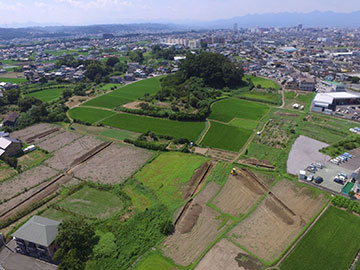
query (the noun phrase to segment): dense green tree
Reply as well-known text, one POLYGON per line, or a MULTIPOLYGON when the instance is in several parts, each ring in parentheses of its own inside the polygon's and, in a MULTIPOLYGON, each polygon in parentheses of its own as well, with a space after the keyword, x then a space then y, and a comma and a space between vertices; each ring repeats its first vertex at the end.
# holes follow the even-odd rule
POLYGON ((127 64, 123 62, 119 62, 117 63, 116 63, 114 67, 114 71, 122 73, 125 73, 127 70, 127 64))
POLYGON ((64 220, 59 226, 59 231, 57 236, 55 240, 59 247, 55 254, 54 259, 60 259, 61 261, 59 268, 61 270, 78 269, 80 270, 85 268, 85 263, 92 252, 92 250, 97 241, 97 236, 96 238, 95 232, 92 226, 88 224, 83 219, 79 218, 70 218, 72 219, 64 220))
POLYGON ((18 101, 18 105, 21 112, 24 112, 31 108, 33 105, 37 106, 42 104, 42 101, 38 99, 34 98, 36 97, 25 96, 24 98, 20 98, 18 101))
POLYGON ((106 64, 107 66, 114 67, 115 65, 115 64, 119 63, 119 59, 116 57, 111 57, 107 59, 106 64))
POLYGON ((134 50, 129 53, 129 57, 131 61, 141 63, 143 62, 144 58, 142 51, 138 50, 134 50))
POLYGON ((73 94, 72 90, 70 89, 65 89, 62 93, 63 98, 66 99, 70 98, 73 94))
POLYGON ((8 103, 11 104, 17 104, 20 97, 20 90, 16 88, 13 88, 13 89, 6 91, 5 90, 4 96, 8 103))
POLYGON ((80 96, 85 96, 86 94, 87 85, 84 83, 81 83, 77 84, 74 88, 74 94, 80 96))
POLYGON ((88 65, 86 69, 85 76, 92 81, 94 81, 96 77, 97 76, 101 76, 99 77, 105 76, 109 73, 107 71, 105 68, 102 63, 96 62, 94 62, 89 65, 88 65))

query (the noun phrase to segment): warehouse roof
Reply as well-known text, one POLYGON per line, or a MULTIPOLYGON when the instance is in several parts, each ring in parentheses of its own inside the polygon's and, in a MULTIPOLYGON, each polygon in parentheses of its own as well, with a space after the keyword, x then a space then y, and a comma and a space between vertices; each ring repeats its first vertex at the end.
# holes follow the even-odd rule
POLYGON ((12 235, 17 238, 20 239, 37 244, 47 247, 54 241, 58 233, 58 227, 60 222, 39 216, 34 216, 29 220, 12 235))
POLYGON ((360 98, 360 94, 351 93, 347 92, 332 92, 330 93, 319 93, 315 96, 314 101, 314 103, 321 103, 332 104, 334 99, 347 99, 360 98))

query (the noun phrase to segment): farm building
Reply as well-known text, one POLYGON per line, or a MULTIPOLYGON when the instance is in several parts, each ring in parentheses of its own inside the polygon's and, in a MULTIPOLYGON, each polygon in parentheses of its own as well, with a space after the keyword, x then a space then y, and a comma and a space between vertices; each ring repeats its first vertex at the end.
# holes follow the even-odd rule
POLYGON ((58 227, 60 222, 56 221, 46 218, 38 216, 34 216, 29 220, 14 233, 12 235, 16 242, 17 246, 16 251, 23 254, 32 256, 41 259, 45 260, 50 261, 56 250, 56 245, 54 241, 58 233, 58 227))
POLYGON ((109 78, 109 82, 112 83, 119 84, 123 83, 123 80, 121 76, 113 76, 109 78))
POLYGON ((22 151, 21 146, 21 142, 18 140, 14 139, 10 137, 0 137, 0 157, 2 157, 4 155, 10 156, 14 156, 21 152, 22 151))
POLYGON ((360 94, 356 93, 342 92, 334 92, 330 93, 318 93, 315 97, 313 101, 313 111, 317 111, 322 112, 327 109, 334 111, 335 111, 337 105, 360 105, 360 94))
POLYGON ((6 116, 6 117, 3 122, 3 126, 5 126, 14 127, 16 124, 16 120, 17 122, 18 116, 19 116, 17 112, 12 112, 10 113, 6 116))

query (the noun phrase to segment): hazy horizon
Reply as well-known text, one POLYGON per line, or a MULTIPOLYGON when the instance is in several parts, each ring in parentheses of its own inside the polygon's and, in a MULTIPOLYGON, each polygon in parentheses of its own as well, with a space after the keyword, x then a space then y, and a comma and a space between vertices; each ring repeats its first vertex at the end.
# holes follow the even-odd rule
POLYGON ((41 0, 0 0, 0 10, 2 15, 0 18, 0 25, 10 27, 19 25, 23 26, 38 25, 79 25, 102 24, 157 22, 176 23, 194 21, 202 22, 215 20, 226 19, 251 14, 259 14, 288 12, 307 13, 315 11, 330 11, 344 13, 360 10, 360 2, 356 0, 345 0, 341 2, 334 0, 305 0, 301 2, 297 1, 278 0, 272 1, 270 5, 267 0, 199 0, 190 2, 184 0, 180 0, 173 2, 162 0, 51 0, 47 1, 41 0))

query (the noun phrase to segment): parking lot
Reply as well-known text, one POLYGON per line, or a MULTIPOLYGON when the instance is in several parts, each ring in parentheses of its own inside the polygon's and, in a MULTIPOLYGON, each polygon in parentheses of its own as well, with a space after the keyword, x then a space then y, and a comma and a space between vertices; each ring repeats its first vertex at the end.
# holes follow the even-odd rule
POLYGON ((356 105, 352 105, 354 106, 337 106, 335 112, 333 113, 337 116, 340 116, 346 118, 346 119, 350 119, 360 121, 360 106, 356 105))
POLYGON ((324 187, 333 191, 341 193, 342 190, 346 183, 349 179, 352 173, 360 169, 360 148, 348 152, 353 156, 348 160, 337 165, 333 163, 329 160, 324 163, 322 169, 318 168, 316 172, 312 172, 306 171, 306 176, 314 175, 314 179, 319 176, 323 178, 323 182, 319 184, 316 184, 314 180, 312 182, 315 184, 324 187), (334 181, 334 178, 338 176, 340 173, 348 175, 343 185, 334 181))

